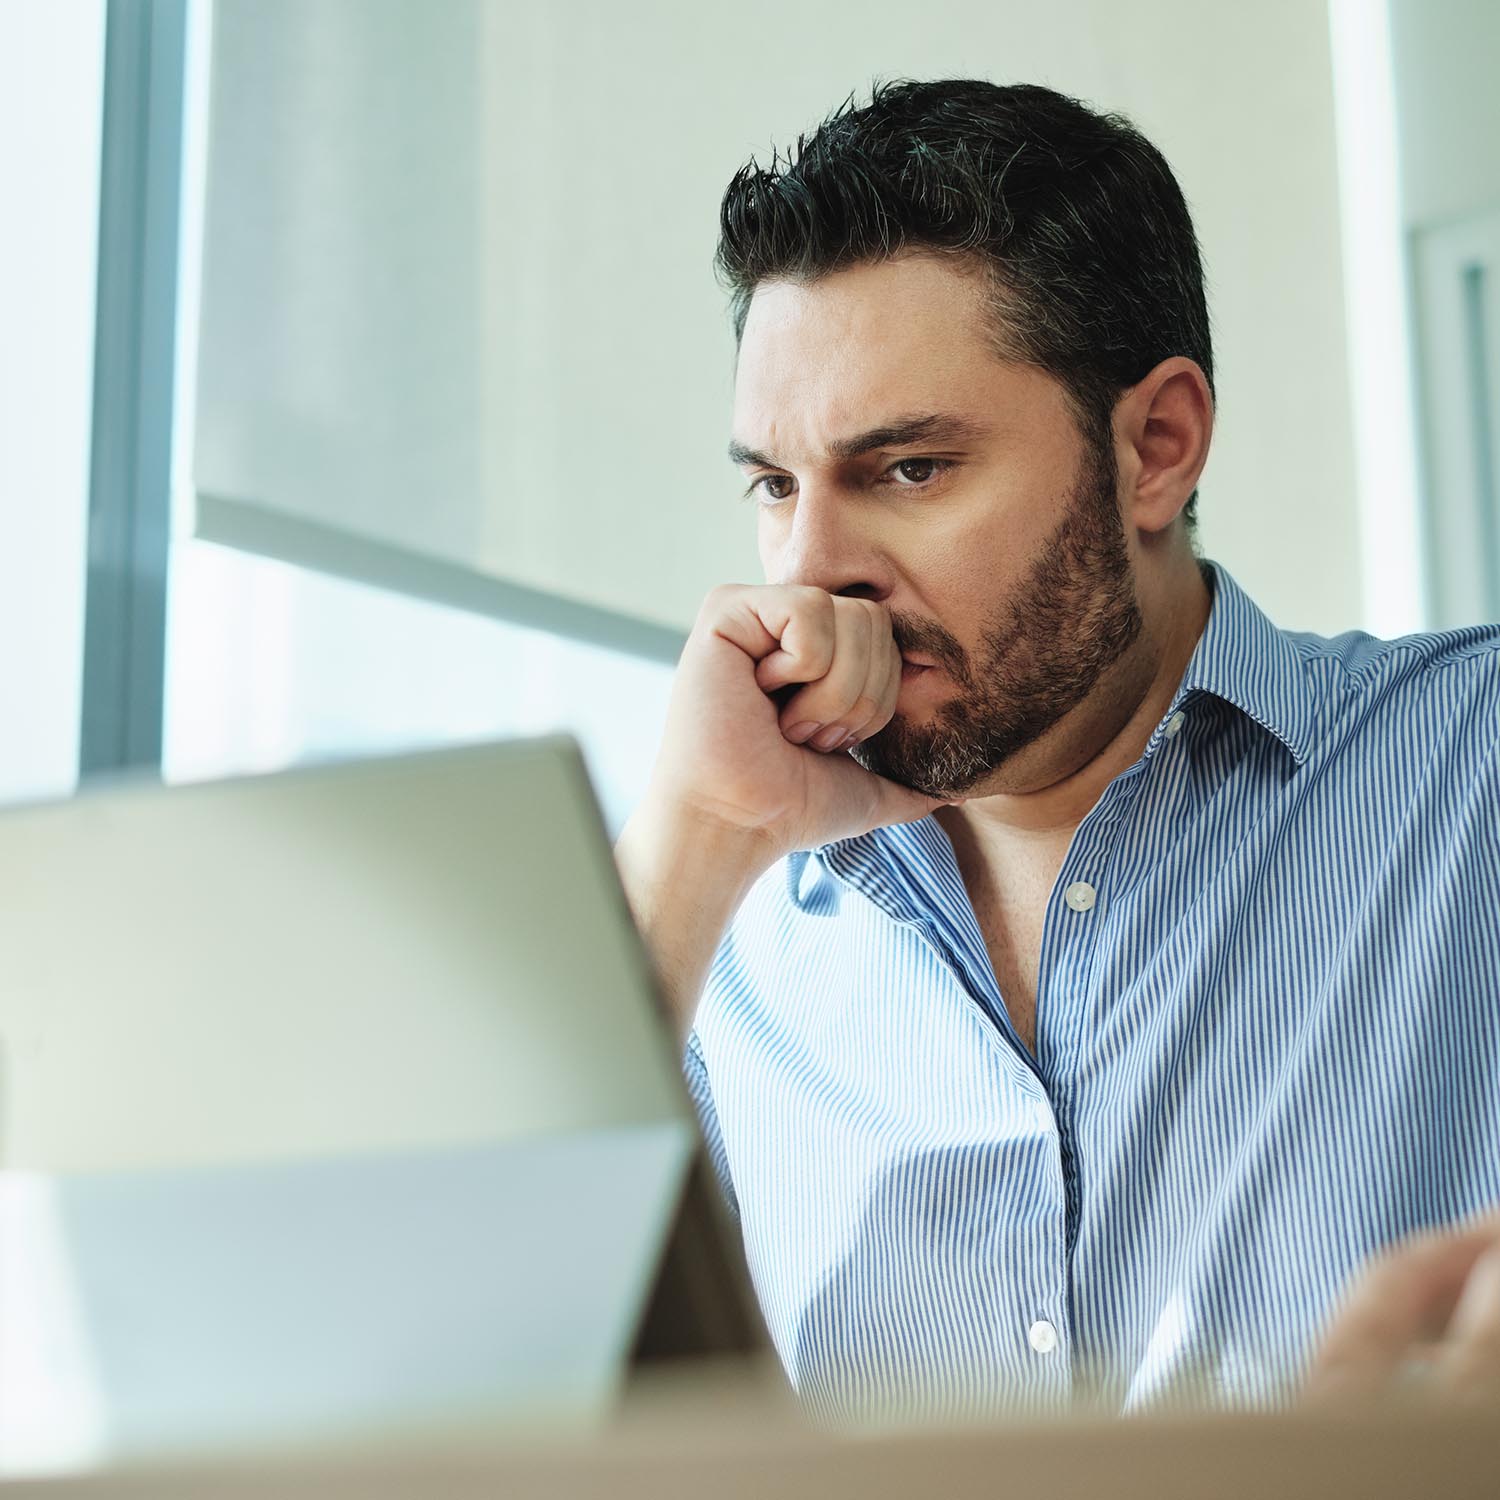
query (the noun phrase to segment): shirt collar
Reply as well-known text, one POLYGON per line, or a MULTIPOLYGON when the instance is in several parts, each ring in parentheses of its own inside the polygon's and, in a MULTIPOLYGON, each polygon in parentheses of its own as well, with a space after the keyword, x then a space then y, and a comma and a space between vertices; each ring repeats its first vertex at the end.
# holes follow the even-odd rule
POLYGON ((1201 566, 1214 595, 1209 618, 1173 701, 1172 712, 1193 693, 1208 693, 1232 705, 1280 741, 1300 767, 1310 754, 1314 706, 1303 659, 1288 635, 1273 624, 1219 564, 1205 561, 1201 566))

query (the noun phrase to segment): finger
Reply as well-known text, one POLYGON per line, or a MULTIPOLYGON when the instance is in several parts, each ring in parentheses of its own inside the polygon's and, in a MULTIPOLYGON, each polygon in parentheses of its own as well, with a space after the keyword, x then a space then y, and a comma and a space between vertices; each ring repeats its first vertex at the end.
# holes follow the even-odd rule
POLYGON ((760 664, 774 656, 784 656, 784 670, 805 672, 802 678, 789 677, 785 680, 815 680, 827 671, 833 651, 833 600, 825 591, 810 587, 773 588, 723 584, 710 591, 701 607, 692 639, 714 638, 729 642, 760 664))
POLYGON ((1491 1395, 1500 1389, 1500 1240, 1496 1240, 1474 1263, 1466 1279, 1445 1336, 1431 1365, 1431 1376, 1436 1385, 1455 1396, 1491 1395))
POLYGON ((765 628, 776 637, 776 648, 761 658, 756 670, 757 684, 769 693, 787 685, 811 683, 825 676, 833 662, 836 645, 835 599, 824 590, 811 587, 763 589, 753 603, 765 628))
POLYGON ((846 736, 854 723, 862 723, 871 716, 872 705, 862 699, 869 672, 875 620, 870 606, 859 600, 834 599, 835 642, 833 659, 825 675, 796 693, 780 711, 779 720, 785 735, 796 743, 809 743, 819 750, 829 750, 846 736))
POLYGON ((880 732, 895 714, 895 702, 901 695, 901 653, 893 639, 876 646, 876 666, 871 667, 867 690, 877 709, 855 731, 854 745, 880 732))
POLYGON ((1451 1318, 1470 1268, 1491 1241, 1493 1230, 1456 1234, 1447 1230, 1425 1234, 1397 1246, 1372 1262, 1356 1281, 1328 1331, 1308 1375, 1303 1391, 1311 1399, 1373 1393, 1392 1381, 1409 1355, 1439 1338, 1451 1318))
POLYGON ((879 638, 881 633, 877 624, 875 641, 872 646, 872 660, 864 694, 872 706, 870 714, 862 723, 852 726, 850 737, 844 748, 848 748, 869 738, 884 728, 893 716, 900 688, 902 659, 893 639, 884 642, 879 638))

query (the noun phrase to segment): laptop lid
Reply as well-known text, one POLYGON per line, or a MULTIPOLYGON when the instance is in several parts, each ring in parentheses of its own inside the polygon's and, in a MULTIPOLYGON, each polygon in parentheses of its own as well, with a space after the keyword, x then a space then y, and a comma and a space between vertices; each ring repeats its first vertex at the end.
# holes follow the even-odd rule
POLYGON ((765 1343, 736 1238, 715 1198, 677 1058, 576 746, 558 738, 448 750, 187 787, 119 786, 0 815, 0 1296, 27 1315, 0 1318, 0 1472, 208 1446, 270 1444, 458 1422, 526 1423, 596 1417, 618 1385, 628 1358, 756 1351, 765 1343))

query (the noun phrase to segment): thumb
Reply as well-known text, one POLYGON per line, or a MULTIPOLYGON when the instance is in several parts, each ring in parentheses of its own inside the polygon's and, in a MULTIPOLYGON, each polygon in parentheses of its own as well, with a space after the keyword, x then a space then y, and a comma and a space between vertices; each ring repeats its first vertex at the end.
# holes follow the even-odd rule
POLYGON ((939 808, 950 805, 949 801, 910 789, 884 777, 873 774, 869 777, 873 793, 870 828, 917 821, 939 808))

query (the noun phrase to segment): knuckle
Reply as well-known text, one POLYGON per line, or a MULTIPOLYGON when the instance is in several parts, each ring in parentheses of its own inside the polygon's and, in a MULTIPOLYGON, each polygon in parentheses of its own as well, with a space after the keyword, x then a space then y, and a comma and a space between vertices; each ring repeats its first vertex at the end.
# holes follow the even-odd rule
POLYGON ((740 597, 744 586, 735 584, 721 583, 710 588, 703 600, 699 610, 699 620, 719 617, 740 597))
POLYGON ((866 647, 872 638, 872 622, 869 613, 858 600, 836 600, 836 629, 841 641, 866 647))
POLYGON ((836 636, 836 625, 832 597, 820 591, 813 591, 812 595, 797 600, 792 607, 791 614, 798 624, 798 632, 804 655, 826 667, 833 656, 836 636))

